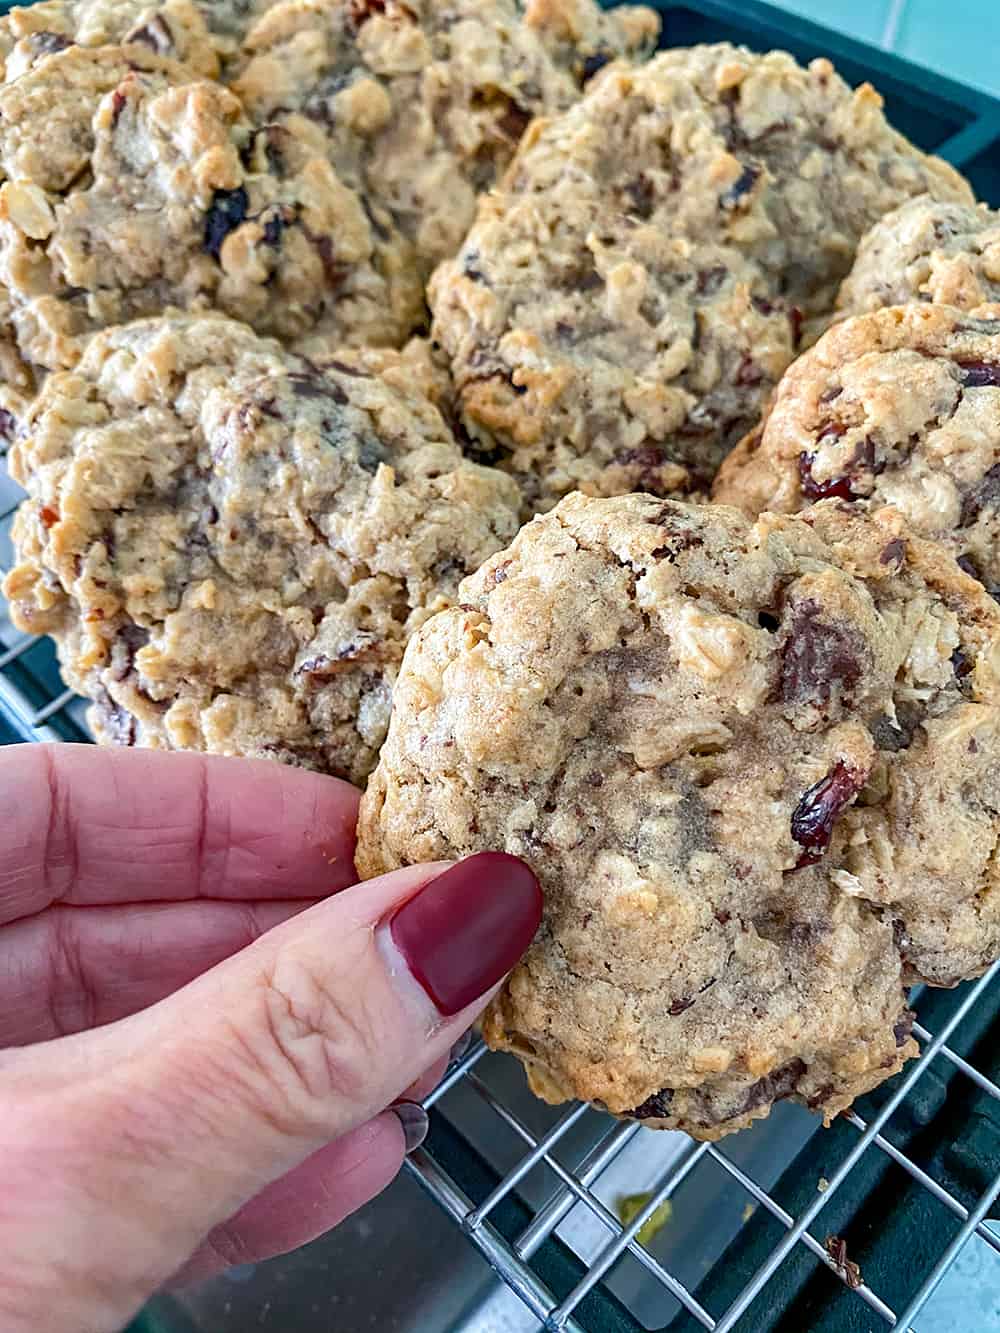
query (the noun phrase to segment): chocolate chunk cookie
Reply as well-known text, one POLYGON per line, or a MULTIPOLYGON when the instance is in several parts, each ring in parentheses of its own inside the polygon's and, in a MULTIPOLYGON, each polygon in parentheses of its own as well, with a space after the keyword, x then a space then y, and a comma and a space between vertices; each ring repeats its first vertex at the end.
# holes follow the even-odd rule
POLYGON ((275 2, 272 0, 138 0, 47 0, 30 6, 16 7, 0 19, 0 52, 5 80, 12 80, 40 60, 74 43, 90 47, 119 43, 139 45, 182 62, 195 74, 214 78, 220 71, 220 58, 233 57, 247 28, 275 2))
POLYGON ((253 130, 237 97, 218 83, 192 80, 183 67, 134 47, 71 48, 49 57, 0 90, 0 168, 9 178, 0 189, 0 279, 11 300, 12 339, 27 364, 48 369, 70 368, 93 331, 170 308, 219 309, 292 343, 319 325, 340 328, 347 342, 391 342, 423 313, 423 290, 414 269, 389 272, 381 267, 382 244, 357 198, 341 184, 327 160, 291 153, 280 129, 253 130))
POLYGON ((430 290, 435 335, 449 355, 467 428, 497 442, 538 508, 574 488, 601 494, 638 489, 662 492, 704 487, 726 452, 755 421, 776 379, 796 352, 804 320, 827 316, 861 237, 878 218, 910 196, 923 193, 971 203, 971 191, 949 166, 918 151, 884 121, 880 98, 868 85, 852 92, 825 59, 802 68, 780 51, 763 56, 722 44, 667 52, 637 70, 605 70, 569 111, 530 130, 499 191, 482 199, 477 220, 457 257, 437 270, 430 290))
POLYGON ((614 1112, 711 1139, 747 1124, 787 1096, 832 1116, 914 1055, 904 987, 919 978, 946 985, 981 972, 1000 952, 1000 896, 995 855, 1000 825, 1000 610, 940 546, 915 538, 889 509, 869 517, 828 502, 798 516, 763 515, 754 525, 736 510, 636 495, 614 499, 567 498, 463 583, 460 606, 435 616, 410 642, 396 690, 389 734, 362 806, 358 866, 366 877, 405 864, 492 848, 523 856, 539 874, 547 899, 541 932, 484 1018, 486 1041, 523 1059, 535 1092, 554 1102, 574 1096, 599 1102, 614 1112))
MULTIPOLYGON (((255 122, 279 137, 284 154, 320 153, 367 219, 382 248, 378 266, 391 283, 414 266, 424 281, 437 260, 453 255, 473 220, 476 193, 489 189, 509 162, 531 117, 565 109, 600 66, 621 55, 642 55, 655 44, 659 21, 649 9, 624 7, 605 14, 590 0, 456 0, 444 6, 433 0, 352 0, 288 0, 272 8, 247 36, 247 65, 233 84, 255 122)), ((401 311, 401 335, 414 328, 413 313, 401 311)))
POLYGON ((874 312, 837 324, 785 373, 761 427, 747 436, 725 462, 716 481, 715 498, 754 515, 760 511, 793 512, 825 496, 871 508, 889 504, 903 513, 917 533, 945 542, 966 570, 1000 598, 1000 306, 986 306, 971 314, 943 306, 913 304, 874 312))
POLYGON ((892 305, 924 300, 970 310, 985 303, 1000 302, 1000 216, 983 205, 973 206, 951 201, 917 198, 886 215, 861 241, 853 268, 842 285, 837 305, 846 314, 858 314, 892 305))
POLYGON ((343 353, 322 369, 224 317, 176 315, 110 330, 93 338, 77 370, 50 376, 11 450, 11 471, 30 491, 13 525, 17 562, 5 585, 15 621, 26 630, 54 636, 67 682, 94 702, 91 723, 101 742, 275 757, 360 782, 372 767, 387 725, 391 688, 408 634, 474 569, 516 532, 517 494, 510 478, 466 461, 436 409, 413 388, 414 370, 402 353, 343 353))

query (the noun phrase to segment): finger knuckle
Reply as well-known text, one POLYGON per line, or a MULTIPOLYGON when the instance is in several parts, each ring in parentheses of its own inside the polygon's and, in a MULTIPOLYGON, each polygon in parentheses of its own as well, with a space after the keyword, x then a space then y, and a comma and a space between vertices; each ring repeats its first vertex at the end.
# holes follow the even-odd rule
POLYGON ((346 1105, 364 1100, 365 1084, 375 1056, 376 1039, 361 997, 334 983, 324 971, 290 953, 278 956, 261 977, 259 996, 263 1056, 271 1088, 278 1094, 279 1114, 289 1117, 296 1124, 326 1132, 336 1127, 346 1105))

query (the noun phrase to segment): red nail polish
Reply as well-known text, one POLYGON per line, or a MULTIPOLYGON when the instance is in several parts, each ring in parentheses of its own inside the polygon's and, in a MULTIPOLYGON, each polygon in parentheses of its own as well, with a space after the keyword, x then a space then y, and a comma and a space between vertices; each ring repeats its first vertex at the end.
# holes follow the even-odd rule
POLYGON ((501 979, 516 964, 532 940, 541 919, 543 899, 538 881, 526 863, 505 853, 487 852, 474 855, 448 869, 400 908, 390 922, 391 937, 415 976, 442 1014, 449 1017, 466 1007, 501 979))

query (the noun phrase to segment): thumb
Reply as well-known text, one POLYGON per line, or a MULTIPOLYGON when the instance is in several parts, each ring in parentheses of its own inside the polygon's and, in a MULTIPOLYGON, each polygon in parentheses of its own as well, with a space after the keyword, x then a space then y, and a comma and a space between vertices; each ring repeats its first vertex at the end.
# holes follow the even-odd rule
MULTIPOLYGON (((328 1143, 364 1125, 394 1100, 465 1031, 527 946, 541 919, 541 892, 531 870, 511 856, 486 852, 453 866, 415 866, 348 889, 272 930, 250 947, 152 1008, 104 1029, 0 1055, 0 1137, 6 1184, 0 1204, 0 1314, 18 1315, 17 1300, 23 1301, 24 1328, 32 1327, 43 1292, 52 1315, 51 1331, 115 1329, 188 1258, 203 1238, 250 1199, 328 1143), (4 1284, 8 1272, 17 1284, 12 1297, 4 1284)), ((400 1126, 392 1173, 404 1153, 400 1126)))

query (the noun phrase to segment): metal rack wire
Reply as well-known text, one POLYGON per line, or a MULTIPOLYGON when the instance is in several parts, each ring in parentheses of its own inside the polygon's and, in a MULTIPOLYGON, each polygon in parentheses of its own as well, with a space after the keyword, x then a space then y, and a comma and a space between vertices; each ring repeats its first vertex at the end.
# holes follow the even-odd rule
MULTIPOLYGON (((479 1041, 453 1067, 426 1103, 435 1107, 461 1082, 523 1146, 515 1163, 478 1203, 463 1190, 429 1148, 418 1151, 406 1164, 409 1172, 456 1224, 538 1321, 538 1328, 566 1333, 590 1333, 580 1314, 587 1295, 604 1284, 619 1259, 627 1254, 704 1329, 731 1333, 798 1246, 850 1284, 855 1296, 888 1326, 909 1330, 953 1261, 973 1234, 1000 1254, 1000 1235, 983 1223, 1000 1190, 1000 1170, 972 1206, 965 1204, 885 1135, 894 1114, 936 1061, 944 1061, 1000 1104, 1000 1087, 947 1044, 1000 973, 999 963, 965 992, 956 1008, 935 1033, 917 1022, 913 1032, 922 1045, 921 1055, 895 1079, 891 1095, 868 1122, 852 1110, 845 1118, 857 1135, 823 1190, 795 1217, 752 1174, 734 1161, 726 1144, 699 1144, 670 1161, 640 1211, 625 1226, 595 1191, 595 1184, 637 1137, 654 1133, 636 1124, 605 1119, 600 1133, 574 1167, 567 1166, 554 1152, 584 1117, 597 1114, 584 1106, 572 1106, 542 1135, 534 1131, 498 1097, 477 1069, 486 1052, 479 1041), (865 1153, 882 1153, 960 1221, 960 1226, 929 1271, 915 1275, 915 1286, 904 1308, 896 1310, 864 1281, 847 1272, 816 1229, 825 1210, 865 1153), (685 1181, 711 1162, 785 1231, 764 1262, 745 1275, 740 1292, 724 1309, 712 1310, 638 1238, 642 1228, 685 1181), (573 1209, 583 1205, 604 1234, 602 1243, 570 1290, 560 1295, 547 1286, 532 1262, 573 1209), (512 1240, 492 1223, 497 1209, 538 1167, 546 1167, 556 1179, 548 1197, 512 1240)), ((71 690, 31 697, 23 687, 27 661, 39 641, 16 633, 0 617, 0 704, 24 740, 60 740, 78 730, 71 690)), ((0 574, 9 558, 6 536, 18 495, 6 477, 0 496, 0 574)))

